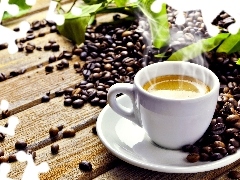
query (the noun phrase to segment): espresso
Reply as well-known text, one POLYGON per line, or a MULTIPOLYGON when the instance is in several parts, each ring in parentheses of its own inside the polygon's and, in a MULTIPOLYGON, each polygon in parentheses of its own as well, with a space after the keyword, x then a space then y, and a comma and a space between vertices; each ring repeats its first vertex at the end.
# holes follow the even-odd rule
POLYGON ((199 80, 189 76, 179 75, 167 75, 163 76, 159 76, 155 78, 152 79, 143 85, 143 88, 150 93, 157 96, 169 99, 187 99, 199 97, 209 92, 211 90, 210 89, 206 84, 199 80))

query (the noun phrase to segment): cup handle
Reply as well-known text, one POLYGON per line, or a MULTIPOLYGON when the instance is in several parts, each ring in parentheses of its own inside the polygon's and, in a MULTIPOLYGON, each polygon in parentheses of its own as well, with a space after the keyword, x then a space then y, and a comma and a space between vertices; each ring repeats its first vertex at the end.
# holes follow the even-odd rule
POLYGON ((142 123, 140 122, 140 118, 138 118, 138 114, 136 108, 134 108, 135 106, 134 99, 135 101, 134 94, 134 85, 129 83, 117 83, 113 85, 109 88, 109 89, 107 97, 108 97, 108 102, 110 106, 115 112, 131 121, 135 123, 139 126, 142 127, 142 123), (127 108, 123 106, 116 101, 116 95, 118 94, 121 93, 125 94, 130 97, 130 98, 132 102, 132 108, 127 108))

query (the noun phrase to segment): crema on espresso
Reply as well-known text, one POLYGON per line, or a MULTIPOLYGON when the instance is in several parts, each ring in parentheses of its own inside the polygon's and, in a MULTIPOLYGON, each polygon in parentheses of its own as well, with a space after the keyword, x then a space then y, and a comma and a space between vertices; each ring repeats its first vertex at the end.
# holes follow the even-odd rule
POLYGON ((203 95, 209 92, 211 90, 210 89, 206 84, 199 80, 195 78, 189 76, 181 75, 166 75, 162 76, 159 76, 150 80, 143 85, 143 88, 150 93, 156 96, 157 96, 169 99, 184 99, 195 98, 203 95))

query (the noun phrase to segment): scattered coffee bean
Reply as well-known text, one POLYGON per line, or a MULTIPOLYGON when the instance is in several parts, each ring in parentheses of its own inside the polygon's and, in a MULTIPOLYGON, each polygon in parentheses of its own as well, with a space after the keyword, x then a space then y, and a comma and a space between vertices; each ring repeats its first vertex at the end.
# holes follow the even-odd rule
POLYGON ((11 154, 10 156, 9 154, 8 161, 9 163, 14 162, 18 161, 17 160, 16 155, 15 154, 11 154))
POLYGON ((97 132, 96 127, 95 125, 92 129, 92 133, 96 135, 97 135, 97 132))
POLYGON ((58 154, 59 149, 59 145, 58 144, 55 144, 51 145, 51 153, 54 154, 58 154))
POLYGON ((0 141, 3 141, 5 139, 5 135, 2 133, 0 133, 0 141))
POLYGON ((64 106, 71 106, 72 104, 72 99, 70 98, 68 98, 64 100, 64 106))
POLYGON ((51 101, 50 100, 50 97, 48 95, 44 95, 43 97, 42 95, 41 101, 42 103, 47 102, 51 101))
POLYGON ((0 164, 3 163, 4 163, 8 162, 9 158, 8 156, 0 156, 0 164))
POLYGON ((81 67, 79 62, 75 62, 74 65, 75 70, 76 68, 80 68, 81 67))
POLYGON ((50 45, 52 46, 51 47, 52 51, 59 51, 60 46, 58 45, 60 44, 54 43, 50 45))
POLYGON ((3 110, 2 113, 2 118, 6 118, 10 116, 11 114, 9 110, 3 110))
POLYGON ((66 68, 69 67, 69 62, 65 59, 64 58, 61 62, 61 64, 64 65, 62 66, 66 68))
POLYGON ((51 63, 56 61, 57 59, 55 55, 50 55, 48 62, 51 63))
POLYGON ((91 171, 92 169, 92 164, 90 162, 86 161, 81 161, 79 164, 79 169, 85 171, 91 171))
POLYGON ((0 156, 4 156, 4 152, 1 148, 0 151, 0 156))
POLYGON ((59 129, 60 128, 53 126, 55 127, 52 127, 49 129, 49 133, 50 137, 56 137, 58 135, 59 129))
POLYGON ((21 140, 17 140, 15 144, 15 148, 18 150, 23 150, 27 147, 27 143, 25 141, 21 140))
POLYGON ((58 97, 62 96, 64 94, 64 90, 57 90, 59 91, 55 91, 55 96, 58 97))
POLYGON ((64 127, 65 126, 61 124, 57 126, 58 130, 61 131, 64 127))
POLYGON ((67 129, 63 131, 63 137, 66 138, 74 137, 76 132, 75 131, 74 129, 67 129))
POLYGON ((48 72, 53 72, 54 67, 52 65, 48 65, 45 67, 45 71, 48 72))
POLYGON ((47 51, 51 50, 51 44, 50 43, 46 43, 48 44, 44 45, 44 50, 47 51))

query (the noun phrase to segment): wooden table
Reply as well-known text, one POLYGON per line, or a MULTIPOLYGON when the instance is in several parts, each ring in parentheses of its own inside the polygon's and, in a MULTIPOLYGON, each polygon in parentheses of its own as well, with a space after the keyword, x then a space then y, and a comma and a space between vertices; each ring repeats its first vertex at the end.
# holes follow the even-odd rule
MULTIPOLYGON (((65 89, 69 87, 73 87, 84 78, 75 72, 73 66, 74 62, 80 62, 79 56, 73 56, 69 67, 61 71, 54 70, 52 73, 46 74, 45 69, 49 56, 53 54, 57 56, 64 50, 71 51, 73 47, 73 44, 56 33, 49 33, 42 37, 38 37, 30 41, 42 47, 51 39, 56 40, 60 45, 60 49, 58 52, 46 51, 34 51, 34 53, 19 52, 10 56, 6 49, 0 51, 0 72, 7 74, 12 71, 18 70, 22 68, 27 69, 24 74, 8 79, 0 83, 0 100, 5 99, 10 102, 10 111, 11 115, 15 115, 20 119, 20 123, 17 127, 15 136, 6 136, 5 140, 1 143, 1 148, 8 154, 15 151, 14 146, 15 142, 20 139, 26 140, 28 144, 36 153, 36 158, 35 163, 38 164, 45 161, 50 165, 50 172, 40 174, 41 180, 71 179, 182 179, 227 179, 228 172, 233 169, 240 170, 239 160, 225 167, 215 170, 206 172, 191 174, 173 174, 157 172, 146 170, 127 164, 110 153, 101 142, 97 135, 92 133, 92 129, 96 124, 96 119, 102 108, 92 106, 86 103, 81 109, 74 109, 63 105, 63 97, 54 97, 47 103, 41 103, 41 97, 45 94, 50 92, 52 98, 55 91, 61 89, 65 89), (74 138, 59 138, 57 142, 61 148, 57 155, 52 155, 50 149, 52 142, 49 138, 49 127, 63 124, 65 129, 74 127, 78 130, 74 138), (93 170, 89 172, 81 171, 78 165, 81 160, 86 160, 92 163, 93 170), (42 63, 43 67, 37 67, 42 63)), ((31 10, 28 14, 21 18, 17 18, 5 23, 9 28, 17 27, 19 22, 26 20, 30 22, 46 18, 46 13, 50 0, 40 0, 31 10)), ((15 162, 10 164, 12 168, 9 177, 20 180, 25 166, 21 162, 15 162)), ((8 119, 1 119, 0 125, 4 125, 8 119)), ((45 28, 44 31, 49 32, 49 28, 45 28)), ((53 65, 57 65, 56 61, 53 65)), ((82 66, 85 63, 81 62, 82 66)))

